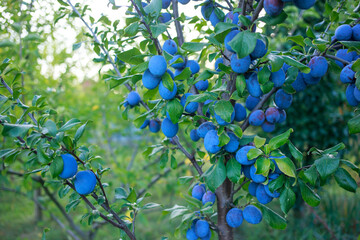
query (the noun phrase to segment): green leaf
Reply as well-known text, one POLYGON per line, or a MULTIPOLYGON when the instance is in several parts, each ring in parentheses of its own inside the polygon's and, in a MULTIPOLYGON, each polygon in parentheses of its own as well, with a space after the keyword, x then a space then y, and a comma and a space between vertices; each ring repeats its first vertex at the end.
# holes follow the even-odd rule
POLYGON ((132 49, 125 51, 123 51, 117 54, 118 60, 120 60, 127 63, 136 65, 141 63, 145 61, 143 61, 143 56, 138 48, 132 48, 132 49))
POLYGON ((315 186, 318 175, 317 171, 316 170, 316 166, 314 165, 312 166, 308 169, 305 172, 304 170, 304 174, 305 180, 306 180, 313 186, 315 186))
POLYGON ((285 157, 286 158, 273 158, 281 171, 282 172, 286 175, 291 177, 296 178, 296 169, 294 164, 289 158, 285 157))
POLYGON ((291 133, 293 132, 293 129, 290 128, 290 129, 283 133, 271 139, 269 142, 270 149, 271 151, 277 149, 283 145, 287 143, 291 133))
POLYGON ((349 133, 352 134, 360 133, 360 114, 356 116, 348 121, 348 123, 349 133))
POLYGON ((154 37, 155 38, 156 38, 166 31, 167 29, 167 25, 163 24, 160 24, 156 25, 150 26, 150 28, 154 37))
POLYGON ((220 147, 224 146, 230 141, 230 137, 224 132, 219 136, 219 144, 218 146, 220 147))
POLYGON ((31 128, 35 127, 34 125, 18 124, 11 124, 5 123, 4 122, 3 127, 2 135, 6 137, 17 137, 25 135, 29 130, 31 128))
POLYGON ((339 166, 340 160, 339 158, 333 155, 325 154, 327 155, 324 155, 320 158, 314 161, 316 162, 314 163, 316 167, 318 172, 322 179, 325 179, 335 172, 339 166))
POLYGON ((231 48, 236 52, 239 58, 243 58, 247 56, 251 53, 252 53, 255 48, 257 40, 255 33, 248 31, 243 31, 239 33, 228 43, 231 48))
POLYGON ((144 9, 144 10, 146 13, 147 14, 158 16, 162 8, 162 0, 152 0, 144 9))
POLYGON ((50 166, 50 171, 53 178, 57 177, 62 171, 63 169, 63 159, 60 157, 56 157, 52 162, 50 166))
POLYGON ((186 42, 180 47, 186 51, 191 52, 196 52, 201 51, 204 47, 208 45, 207 43, 193 42, 186 42))
POLYGON ((166 88, 171 92, 173 91, 174 87, 174 82, 172 78, 169 73, 166 72, 162 77, 162 82, 165 87, 166 88))
POLYGON ((223 160, 219 159, 216 164, 212 165, 204 174, 206 184, 212 192, 216 192, 215 191, 225 180, 227 175, 226 172, 226 168, 223 162, 223 160))
POLYGON ((183 112, 183 107, 179 101, 178 99, 174 99, 170 101, 169 101, 166 106, 166 110, 169 114, 170 115, 170 119, 174 124, 178 123, 183 112))
POLYGON ((77 43, 73 44, 72 49, 74 51, 80 48, 82 44, 82 42, 77 43))
POLYGON ((264 84, 269 81, 269 80, 271 73, 271 72, 267 66, 263 67, 260 71, 258 75, 259 82, 260 84, 264 84))
POLYGON ((295 159, 298 163, 300 165, 302 163, 303 157, 302 153, 291 143, 291 140, 290 142, 289 140, 288 145, 290 152, 295 159))
POLYGON ((315 207, 319 205, 321 200, 319 196, 306 184, 304 183, 301 180, 299 181, 301 194, 304 201, 309 205, 313 207, 315 207))
POLYGON ((44 153, 42 146, 42 144, 38 144, 37 147, 37 158, 40 164, 44 165, 49 163, 50 162, 50 158, 44 153))
POLYGON ((359 174, 360 177, 360 168, 351 162, 346 160, 341 160, 341 162, 344 166, 345 165, 351 169, 359 174))
POLYGON ((357 184, 356 182, 348 172, 343 168, 338 168, 334 175, 335 179, 339 186, 343 188, 348 191, 353 192, 355 193, 357 188, 357 184))
POLYGON ((63 132, 68 130, 81 123, 80 120, 74 118, 70 120, 63 125, 58 131, 59 132, 63 132))
POLYGON ((229 125, 228 124, 228 128, 232 130, 237 137, 242 138, 243 134, 241 127, 237 125, 233 124, 229 125))
POLYGON ((283 10, 279 15, 275 16, 265 15, 267 16, 257 19, 264 22, 268 25, 273 26, 277 25, 285 21, 288 16, 283 10))
POLYGON ((281 193, 279 200, 280 200, 280 206, 282 210, 286 215, 290 209, 294 206, 296 200, 296 196, 295 194, 290 188, 286 187, 281 193))
POLYGON ((192 176, 182 176, 184 177, 179 177, 178 180, 179 184, 184 185, 191 181, 194 177, 192 176))
MULTIPOLYGON (((49 134, 54 137, 55 135, 56 137, 57 132, 57 128, 55 122, 53 122, 53 121, 49 119, 49 120, 46 121, 44 125, 44 126, 49 134)), ((45 132, 43 131, 44 134, 46 134, 46 130, 45 132)))
POLYGON ((231 158, 227 163, 226 166, 226 170, 227 176, 233 183, 237 183, 240 179, 241 175, 241 164, 238 163, 235 158, 231 158))
POLYGON ((360 49, 360 42, 356 41, 341 41, 339 42, 345 46, 345 47, 349 48, 360 49))
POLYGON ((180 74, 175 77, 174 79, 175 81, 182 80, 187 80, 192 74, 192 73, 189 67, 188 67, 184 69, 183 69, 180 74))
POLYGON ((172 155, 171 156, 171 165, 170 165, 172 169, 176 169, 178 165, 177 162, 176 158, 172 155))
POLYGON ((87 122, 81 126, 77 129, 76 134, 75 132, 74 142, 78 142, 79 140, 82 136, 85 130, 85 128, 88 122, 87 122))
POLYGON ((236 78, 236 89, 239 96, 243 96, 242 95, 246 87, 246 80, 244 75, 238 75, 236 78))
POLYGON ((132 23, 125 28, 124 31, 125 35, 130 37, 135 36, 138 32, 139 24, 138 22, 134 22, 132 23))
POLYGON ((291 66, 295 67, 300 70, 300 71, 304 73, 308 73, 310 72, 310 68, 309 67, 294 59, 289 56, 283 55, 285 56, 282 56, 283 59, 285 63, 286 63, 291 66))
POLYGON ((199 81, 206 80, 210 78, 214 75, 214 73, 208 70, 203 71, 197 78, 196 78, 194 83, 198 82, 199 81))
POLYGON ((303 47, 305 46, 304 39, 304 37, 300 35, 295 35, 297 36, 293 36, 287 37, 287 41, 291 41, 303 47))
POLYGON ((270 60, 272 72, 274 72, 278 71, 282 68, 284 61, 283 56, 273 54, 269 54, 268 56, 267 54, 268 59, 270 60))
POLYGON ((132 189, 131 188, 130 193, 127 197, 127 199, 130 203, 134 203, 136 201, 137 197, 136 193, 134 189, 132 189))
POLYGON ((266 138, 262 138, 258 136, 255 136, 254 141, 255 147, 258 148, 262 147, 265 143, 266 142, 266 138))
POLYGON ((229 123, 231 122, 231 116, 234 110, 232 105, 230 101, 222 100, 221 100, 217 102, 214 107, 215 113, 220 116, 223 120, 229 123))
POLYGON ((220 22, 217 25, 216 23, 215 29, 215 33, 218 34, 219 34, 228 30, 238 27, 238 26, 232 23, 220 22))
POLYGON ((250 149, 250 150, 247 154, 247 156, 248 160, 252 160, 263 154, 263 153, 260 149, 256 148, 252 148, 254 149, 250 149))
MULTIPOLYGON (((261 157, 257 159, 255 163, 256 173, 257 174, 261 174, 265 176, 267 176, 270 169, 270 160, 269 158, 261 157)), ((252 148, 251 150, 253 150, 252 148)))
POLYGON ((263 217, 268 224, 273 228, 276 229, 280 229, 282 230, 286 228, 287 224, 286 219, 285 219, 271 209, 264 205, 259 203, 260 204, 255 204, 261 209, 263 216, 263 217))
POLYGON ((11 62, 11 61, 9 58, 5 58, 1 64, 0 65, 0 75, 2 73, 11 62))

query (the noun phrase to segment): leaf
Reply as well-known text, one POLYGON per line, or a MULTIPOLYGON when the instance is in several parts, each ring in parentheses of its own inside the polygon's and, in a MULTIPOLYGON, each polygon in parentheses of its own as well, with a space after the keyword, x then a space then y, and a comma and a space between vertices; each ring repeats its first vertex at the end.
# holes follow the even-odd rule
POLYGON ((237 137, 242 138, 243 134, 241 127, 237 125, 233 124, 229 125, 228 124, 228 128, 232 130, 237 137))
POLYGON ((248 31, 243 31, 239 33, 228 43, 231 48, 237 53, 238 57, 239 58, 243 58, 247 56, 251 53, 252 53, 255 48, 257 40, 255 33, 248 31))
POLYGON ((239 96, 243 96, 242 95, 246 87, 246 80, 244 75, 238 75, 236 78, 236 89, 239 96))
POLYGON ((151 209, 161 207, 161 205, 157 203, 148 203, 144 205, 141 209, 151 209))
POLYGON ((219 34, 228 30, 238 27, 238 26, 232 23, 220 22, 216 24, 215 29, 215 33, 218 34, 219 34))
POLYGON ((178 99, 173 99, 167 103, 166 108, 167 114, 168 112, 170 116, 170 120, 175 124, 178 123, 183 112, 183 107, 179 101, 178 99))
POLYGON ((132 49, 125 51, 123 51, 117 54, 118 61, 119 60, 120 60, 127 63, 136 65, 141 63, 145 61, 143 61, 143 56, 138 48, 132 48, 132 49))
POLYGON ((266 142, 266 138, 262 138, 258 136, 255 136, 254 141, 255 147, 258 148, 262 147, 265 143, 266 142))
MULTIPOLYGON (((1 64, 0 65, 0 74, 5 70, 8 65, 10 65, 11 61, 9 58, 5 58, 1 64)), ((1 42, 0 40, 0 44, 1 46, 1 42)))
POLYGON ((226 172, 227 176, 233 183, 237 183, 240 179, 241 175, 241 164, 238 163, 235 158, 232 158, 227 162, 226 167, 226 172))
POLYGON ((289 140, 288 145, 290 152, 295 159, 298 163, 300 165, 302 163, 303 157, 302 153, 291 143, 291 140, 290 142, 289 140))
POLYGON ((222 100, 221 100, 217 102, 214 107, 215 113, 220 116, 223 120, 229 123, 231 122, 231 116, 234 111, 233 107, 230 101, 222 100))
POLYGON ((291 41, 303 47, 305 46, 304 39, 304 37, 300 35, 295 35, 297 36, 293 36, 287 37, 287 41, 291 41))
POLYGON ((287 224, 286 219, 285 219, 271 209, 264 205, 259 203, 260 204, 255 204, 261 209, 263 216, 263 217, 268 224, 273 228, 276 229, 280 229, 282 230, 286 228, 287 224))
POLYGON ((289 56, 283 55, 285 56, 282 56, 283 59, 285 63, 286 63, 291 66, 298 68, 301 72, 305 73, 309 73, 310 72, 310 68, 309 67, 294 59, 289 56))
POLYGON ((17 137, 25 135, 29 130, 31 128, 35 127, 34 125, 26 124, 11 124, 5 123, 4 122, 3 127, 2 135, 6 137, 17 137))
POLYGON ((282 172, 286 175, 291 177, 296 178, 296 169, 294 164, 289 158, 285 157, 286 158, 273 158, 281 171, 282 172))
POLYGON ((74 51, 80 48, 82 44, 82 42, 77 43, 73 44, 72 49, 74 51))
POLYGON ((126 199, 128 195, 125 189, 120 187, 119 188, 115 188, 115 199, 126 199))
POLYGON ((360 133, 360 114, 356 116, 348 121, 348 123, 349 133, 352 134, 360 133))
POLYGON ((339 166, 340 160, 339 158, 333 155, 327 154, 325 155, 324 155, 320 158, 316 160, 315 161, 314 163, 318 172, 322 179, 325 179, 335 172, 339 166))
POLYGON ((175 77, 174 79, 175 81, 182 80, 187 80, 192 74, 191 70, 189 69, 191 68, 186 67, 188 68, 183 69, 180 74, 175 77))
POLYGON ((271 72, 268 67, 263 67, 259 72, 258 76, 259 82, 260 84, 264 84, 269 81, 270 75, 271 77, 271 72))
POLYGON ((130 203, 134 203, 135 202, 137 198, 136 193, 134 189, 132 189, 131 188, 130 193, 127 197, 127 199, 130 203))
POLYGON ((63 169, 63 159, 60 157, 55 157, 55 158, 52 162, 50 166, 50 171, 53 178, 57 177, 62 171, 63 169))
POLYGON ((227 134, 226 135, 224 131, 219 137, 219 145, 217 146, 221 147, 225 146, 230 140, 230 138, 227 134))
POLYGON ((206 80, 212 77, 215 74, 212 71, 206 70, 204 71, 196 78, 194 83, 198 82, 199 81, 206 80))
POLYGON ((287 143, 291 133, 293 132, 293 129, 290 128, 285 132, 271 139, 269 142, 270 149, 271 151, 277 149, 283 145, 287 143))
POLYGON ((44 153, 41 142, 40 144, 37 145, 37 158, 40 164, 44 165, 49 163, 50 162, 50 158, 44 153))
POLYGON ((318 206, 320 203, 320 198, 308 185, 304 183, 301 180, 299 181, 301 194, 304 201, 311 206, 314 207, 318 206))
POLYGON ((288 16, 283 10, 279 15, 275 16, 265 15, 267 16, 257 19, 264 22, 268 25, 273 26, 277 25, 285 21, 288 16))
POLYGON ((252 148, 254 149, 250 149, 250 150, 247 154, 247 156, 248 160, 252 160, 263 154, 263 153, 260 149, 256 148, 252 148))
POLYGON ((174 82, 172 78, 169 73, 166 72, 162 77, 162 82, 165 87, 166 88, 171 92, 173 91, 174 87, 174 82))
POLYGON ((85 128, 88 122, 87 122, 81 126, 77 129, 76 134, 75 132, 74 142, 78 142, 79 140, 82 136, 85 130, 85 128))
POLYGON ((204 174, 206 184, 212 192, 216 192, 215 191, 225 180, 227 175, 226 174, 226 170, 223 160, 219 159, 216 164, 212 165, 204 174))
POLYGON ((278 71, 282 68, 284 61, 283 56, 273 54, 269 54, 268 56, 267 54, 268 59, 270 60, 272 72, 274 72, 278 71))
POLYGON ((156 25, 150 26, 150 28, 152 32, 154 38, 156 38, 167 30, 167 25, 163 24, 158 24, 156 25))
POLYGON ((318 175, 317 171, 316 170, 316 166, 314 165, 312 166, 308 169, 305 171, 304 172, 304 176, 307 181, 313 186, 315 186, 318 175))
POLYGON ((178 184, 184 185, 191 181, 194 177, 192 176, 182 176, 184 177, 179 177, 178 182, 180 183, 178 184))
POLYGON ((180 47, 186 51, 191 52, 196 52, 201 51, 204 47, 208 45, 207 43, 193 42, 186 42, 180 47))
MULTIPOLYGON (((267 176, 268 173, 270 169, 270 160, 269 158, 261 157, 257 159, 255 163, 256 173, 257 174, 261 174, 267 176)), ((253 150, 252 148, 251 150, 253 150)))
MULTIPOLYGON (((55 135, 56 137, 57 131, 56 123, 53 121, 49 119, 49 120, 46 121, 44 125, 44 126, 49 134, 54 137, 55 135)), ((44 131, 43 132, 44 134, 44 131)))
POLYGON ((80 120, 74 118, 70 120, 63 125, 58 131, 59 132, 63 132, 68 130, 77 125, 81 123, 80 120))
POLYGON ((158 16, 162 8, 162 0, 152 0, 144 9, 144 10, 146 13, 147 14, 158 16))
POLYGON ((334 175, 335 179, 339 186, 343 188, 348 191, 353 192, 355 193, 357 188, 357 184, 356 182, 348 172, 343 168, 338 168, 334 175))
POLYGON ((296 196, 295 194, 290 188, 286 187, 281 193, 279 200, 280 200, 280 206, 282 210, 286 215, 289 211, 294 205, 296 200, 296 196))
POLYGON ((130 37, 135 36, 138 32, 139 24, 138 22, 134 22, 132 23, 125 28, 124 31, 125 35, 130 37))

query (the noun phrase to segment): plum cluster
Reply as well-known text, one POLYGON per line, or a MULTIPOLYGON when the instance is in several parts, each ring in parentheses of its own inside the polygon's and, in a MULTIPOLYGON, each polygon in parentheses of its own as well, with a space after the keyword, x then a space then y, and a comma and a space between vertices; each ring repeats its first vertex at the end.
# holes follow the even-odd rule
MULTIPOLYGON (((352 62, 356 61, 360 56, 354 51, 349 52, 347 49, 341 49, 336 53, 336 57, 340 58, 351 63, 345 66, 342 62, 338 61, 335 62, 343 69, 340 74, 340 78, 341 82, 348 85, 346 91, 346 97, 349 104, 354 107, 358 106, 360 103, 360 90, 355 84, 356 81, 355 72, 352 68, 353 65, 352 62)), ((336 29, 333 41, 335 40, 342 41, 350 41, 348 40, 356 41, 360 41, 360 23, 352 27, 347 24, 345 24, 340 26, 336 29)))
POLYGON ((198 219, 194 219, 192 222, 191 227, 187 230, 186 234, 186 238, 189 240, 199 240, 197 239, 206 240, 210 240, 211 238, 211 232, 209 223, 207 221, 198 219))
POLYGON ((271 16, 275 16, 279 15, 282 11, 286 2, 294 3, 294 5, 300 9, 308 9, 315 5, 316 1, 317 0, 264 0, 264 8, 267 14, 271 16))
POLYGON ((226 216, 226 221, 229 226, 233 228, 235 228, 239 227, 242 223, 244 219, 249 223, 252 224, 259 224, 262 220, 262 212, 256 206, 252 205, 248 205, 242 210, 238 208, 233 208, 229 210, 226 216))
POLYGON ((97 182, 95 174, 91 171, 87 170, 81 171, 78 172, 78 168, 76 159, 70 154, 62 154, 61 157, 63 161, 63 169, 61 173, 60 172, 59 177, 63 179, 67 179, 71 178, 75 176, 74 181, 74 185, 76 192, 77 192, 82 195, 86 195, 89 194, 94 191, 97 182))
POLYGON ((192 197, 197 199, 200 201, 202 201, 203 205, 204 205, 209 202, 211 206, 212 205, 215 203, 216 198, 215 193, 214 193, 209 190, 210 191, 206 191, 206 187, 205 184, 198 184, 198 183, 193 187, 192 192, 192 197))

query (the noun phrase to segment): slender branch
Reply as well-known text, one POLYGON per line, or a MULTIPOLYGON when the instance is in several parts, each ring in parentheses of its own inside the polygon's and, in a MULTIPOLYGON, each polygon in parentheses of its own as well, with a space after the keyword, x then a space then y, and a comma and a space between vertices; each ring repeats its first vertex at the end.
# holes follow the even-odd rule
POLYGON ((203 172, 201 168, 197 163, 195 158, 194 155, 192 155, 183 147, 179 141, 179 140, 178 136, 174 136, 176 137, 173 137, 173 141, 174 140, 176 144, 179 148, 191 162, 200 176, 204 173, 203 172))
POLYGON ((233 6, 230 2, 229 0, 225 0, 230 9, 231 12, 233 10, 233 6))
POLYGON ((334 232, 329 226, 324 219, 322 219, 312 207, 308 206, 307 207, 310 211, 315 217, 324 227, 331 235, 331 239, 337 240, 338 239, 335 234, 334 232))
POLYGON ((267 100, 279 89, 274 87, 271 91, 263 96, 260 101, 256 106, 245 120, 241 126, 241 128, 244 132, 249 125, 249 118, 251 114, 252 113, 257 110, 262 108, 263 106, 267 101, 267 100))
POLYGON ((180 22, 176 19, 179 18, 178 5, 178 0, 172 0, 173 12, 174 17, 175 21, 174 21, 176 29, 178 40, 179 46, 181 47, 184 42, 184 38, 182 28, 180 22))
POLYGON ((325 54, 324 57, 336 60, 346 65, 348 65, 351 63, 345 60, 332 55, 325 54))
MULTIPOLYGON (((0 80, 3 86, 4 85, 5 87, 11 95, 13 95, 13 91, 10 87, 4 80, 2 76, 0 76, 0 80)), ((27 114, 37 126, 38 123, 37 120, 35 118, 32 113, 28 112, 30 113, 27 113, 27 114)), ((24 105, 19 98, 15 100, 21 105, 24 106, 24 105)), ((24 112, 26 111, 24 108, 24 112)))
POLYGON ((232 6, 231 5, 228 7, 222 5, 218 3, 215 3, 217 7, 225 9, 225 10, 232 11, 232 6))
POLYGON ((258 5, 255 10, 252 17, 251 21, 254 22, 258 17, 260 13, 263 8, 264 4, 264 0, 260 0, 260 3, 259 1, 258 5))

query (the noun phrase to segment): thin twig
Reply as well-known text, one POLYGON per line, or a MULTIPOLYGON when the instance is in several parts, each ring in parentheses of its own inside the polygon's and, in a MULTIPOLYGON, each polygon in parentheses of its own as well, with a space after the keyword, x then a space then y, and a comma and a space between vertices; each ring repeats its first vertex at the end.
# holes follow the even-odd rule
POLYGON ((184 38, 182 28, 180 22, 176 19, 179 18, 178 5, 178 1, 176 0, 172 0, 173 9, 173 13, 175 21, 174 20, 177 35, 178 39, 179 46, 181 47, 184 42, 184 38))
POLYGON ((183 147, 179 141, 179 140, 178 136, 174 136, 176 137, 173 137, 173 139, 179 148, 191 162, 200 176, 204 173, 203 172, 201 168, 197 163, 195 158, 194 155, 192 155, 183 147))

